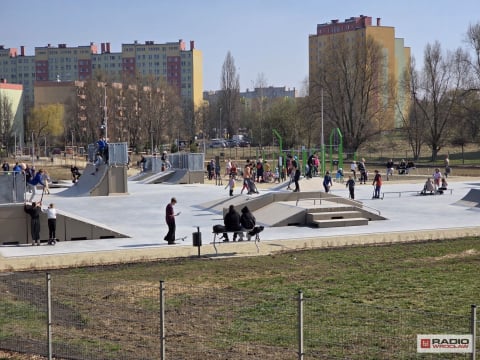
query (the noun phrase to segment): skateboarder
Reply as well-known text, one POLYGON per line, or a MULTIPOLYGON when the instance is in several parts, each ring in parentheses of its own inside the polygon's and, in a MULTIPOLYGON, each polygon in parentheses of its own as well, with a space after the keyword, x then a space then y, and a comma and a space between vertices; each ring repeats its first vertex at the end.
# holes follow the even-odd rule
POLYGON ((38 247, 40 244, 40 217, 39 219, 41 212, 41 202, 37 203, 32 201, 31 205, 27 205, 27 203, 24 204, 24 211, 30 215, 31 219, 31 227, 32 245, 35 245, 35 243, 38 247))
POLYGON ((174 212, 174 206, 177 202, 176 198, 172 197, 170 202, 166 207, 166 221, 168 228, 168 232, 164 238, 164 240, 168 242, 169 246, 175 244, 175 233, 176 229, 175 216, 181 215, 179 211, 176 215, 174 212))

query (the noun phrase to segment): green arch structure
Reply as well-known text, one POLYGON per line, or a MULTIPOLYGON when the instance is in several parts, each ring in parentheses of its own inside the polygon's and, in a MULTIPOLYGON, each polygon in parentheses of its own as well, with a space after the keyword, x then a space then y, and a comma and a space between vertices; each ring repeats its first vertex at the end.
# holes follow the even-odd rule
POLYGON ((329 148, 330 165, 330 172, 333 172, 333 146, 334 148, 333 140, 335 133, 338 135, 339 142, 338 147, 338 168, 342 168, 343 170, 343 136, 339 128, 333 128, 330 134, 329 140, 330 150, 329 148))

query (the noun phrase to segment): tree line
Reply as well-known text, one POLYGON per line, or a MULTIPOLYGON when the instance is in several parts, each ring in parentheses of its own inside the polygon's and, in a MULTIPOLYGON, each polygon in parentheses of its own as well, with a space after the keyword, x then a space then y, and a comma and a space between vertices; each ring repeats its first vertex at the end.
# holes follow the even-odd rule
MULTIPOLYGON (((182 99, 179 92, 160 79, 150 76, 137 76, 115 83, 101 73, 83 84, 64 106, 52 105, 31 109, 26 118, 26 138, 31 134, 37 143, 43 138, 50 143, 67 144, 71 141, 83 146, 93 142, 107 131, 110 142, 126 142, 136 151, 160 151, 166 146, 174 152, 182 140, 194 152, 198 143, 217 137, 228 137, 240 133, 249 136, 253 145, 264 146, 274 144, 273 129, 281 133, 285 149, 297 147, 318 148, 321 143, 322 127, 326 135, 336 127, 342 132, 345 152, 354 152, 372 140, 396 130, 409 144, 415 161, 426 147, 430 150, 432 160, 436 159, 439 152, 447 145, 463 146, 477 141, 480 134, 480 23, 468 26, 465 38, 466 49, 444 50, 438 41, 425 46, 423 57, 418 68, 416 59, 412 56, 405 71, 397 78, 385 71, 385 58, 381 45, 368 36, 361 47, 348 40, 345 34, 339 33, 332 37, 318 64, 310 73, 310 78, 304 81, 301 98, 268 98, 261 93, 267 86, 267 80, 261 72, 258 76, 255 87, 261 94, 251 101, 240 97, 240 80, 232 53, 228 51, 221 70, 218 100, 195 107, 192 101, 182 99)), ((7 98, 2 96, 0 100, 0 139, 3 147, 11 147, 12 141, 11 127, 13 116, 7 98)))

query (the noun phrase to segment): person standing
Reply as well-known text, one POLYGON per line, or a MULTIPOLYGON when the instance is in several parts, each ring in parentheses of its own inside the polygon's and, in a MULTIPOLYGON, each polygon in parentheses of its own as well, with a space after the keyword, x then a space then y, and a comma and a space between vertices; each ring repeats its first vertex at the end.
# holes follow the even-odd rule
POLYGON ((51 179, 47 171, 44 171, 43 175, 44 187, 44 192, 49 195, 50 195, 49 184, 51 181, 51 179))
POLYGON ((390 159, 386 164, 386 173, 387 181, 389 180, 389 176, 392 176, 393 178, 394 164, 394 163, 392 159, 390 159))
POLYGON ((351 164, 351 170, 353 177, 354 180, 356 180, 356 175, 357 165, 355 160, 353 160, 351 164))
POLYGON ((349 176, 349 178, 347 182, 346 183, 346 187, 347 187, 349 191, 349 195, 350 199, 354 200, 354 194, 355 184, 355 180, 351 177, 353 176, 349 176))
POLYGON ((331 176, 329 171, 327 171, 324 177, 323 184, 326 193, 328 193, 329 192, 331 187, 333 184, 331 176))
POLYGON ((176 205, 177 201, 175 197, 172 197, 170 202, 166 207, 166 221, 168 228, 168 232, 164 238, 164 240, 168 242, 169 246, 175 244, 175 236, 176 226, 175 217, 181 214, 180 213, 179 211, 176 215, 174 212, 174 206, 176 205))
POLYGON ((380 193, 382 184, 382 180, 381 175, 378 170, 375 170, 374 172, 375 174, 372 185, 374 186, 374 194, 373 198, 378 199, 380 198, 380 193))
POLYGON ((444 174, 446 178, 450 175, 451 171, 451 169, 449 163, 449 155, 447 154, 444 162, 445 168, 445 172, 444 174))
POLYGON ((358 165, 358 169, 360 172, 360 184, 366 184, 366 182, 368 179, 367 171, 364 158, 362 158, 358 165))
POLYGON ((49 237, 48 244, 51 245, 55 245, 56 241, 56 221, 57 213, 53 203, 51 203, 46 209, 42 209, 42 212, 47 213, 47 217, 49 233, 49 237))
POLYGON ((301 172, 297 165, 295 164, 297 164, 295 161, 293 166, 292 171, 294 171, 294 176, 293 180, 295 185, 295 190, 294 188, 293 192, 300 192, 299 181, 301 176, 301 172))
MULTIPOLYGON (((235 180, 233 175, 230 175, 229 181, 225 188, 225 189, 229 188, 229 196, 233 196, 233 194, 235 186, 235 180)), ((243 189, 242 190, 243 192, 243 189)))
POLYGON ((41 207, 41 203, 32 202, 31 205, 27 205, 27 203, 24 204, 24 211, 31 216, 31 228, 32 246, 35 245, 39 246, 40 244, 40 213, 42 212, 41 207))
POLYGON ((4 161, 2 165, 2 170, 6 172, 10 171, 10 166, 8 162, 4 161))

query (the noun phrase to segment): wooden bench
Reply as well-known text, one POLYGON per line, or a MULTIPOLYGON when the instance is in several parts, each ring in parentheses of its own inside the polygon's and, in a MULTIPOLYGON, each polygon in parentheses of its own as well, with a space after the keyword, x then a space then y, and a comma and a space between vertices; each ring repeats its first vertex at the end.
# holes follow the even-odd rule
MULTIPOLYGON (((223 235, 224 233, 228 234, 237 235, 248 236, 248 232, 252 231, 254 229, 248 229, 250 230, 244 229, 246 230, 230 231, 212 232, 214 235, 213 240, 213 244, 216 254, 218 254, 218 250, 216 245, 222 243, 230 243, 230 241, 228 242, 221 241, 221 242, 216 240, 218 235, 223 235)), ((259 248, 258 243, 260 242, 260 238, 259 233, 255 233, 257 234, 251 236, 255 236, 254 240, 257 250, 257 252, 259 252, 259 248)))

